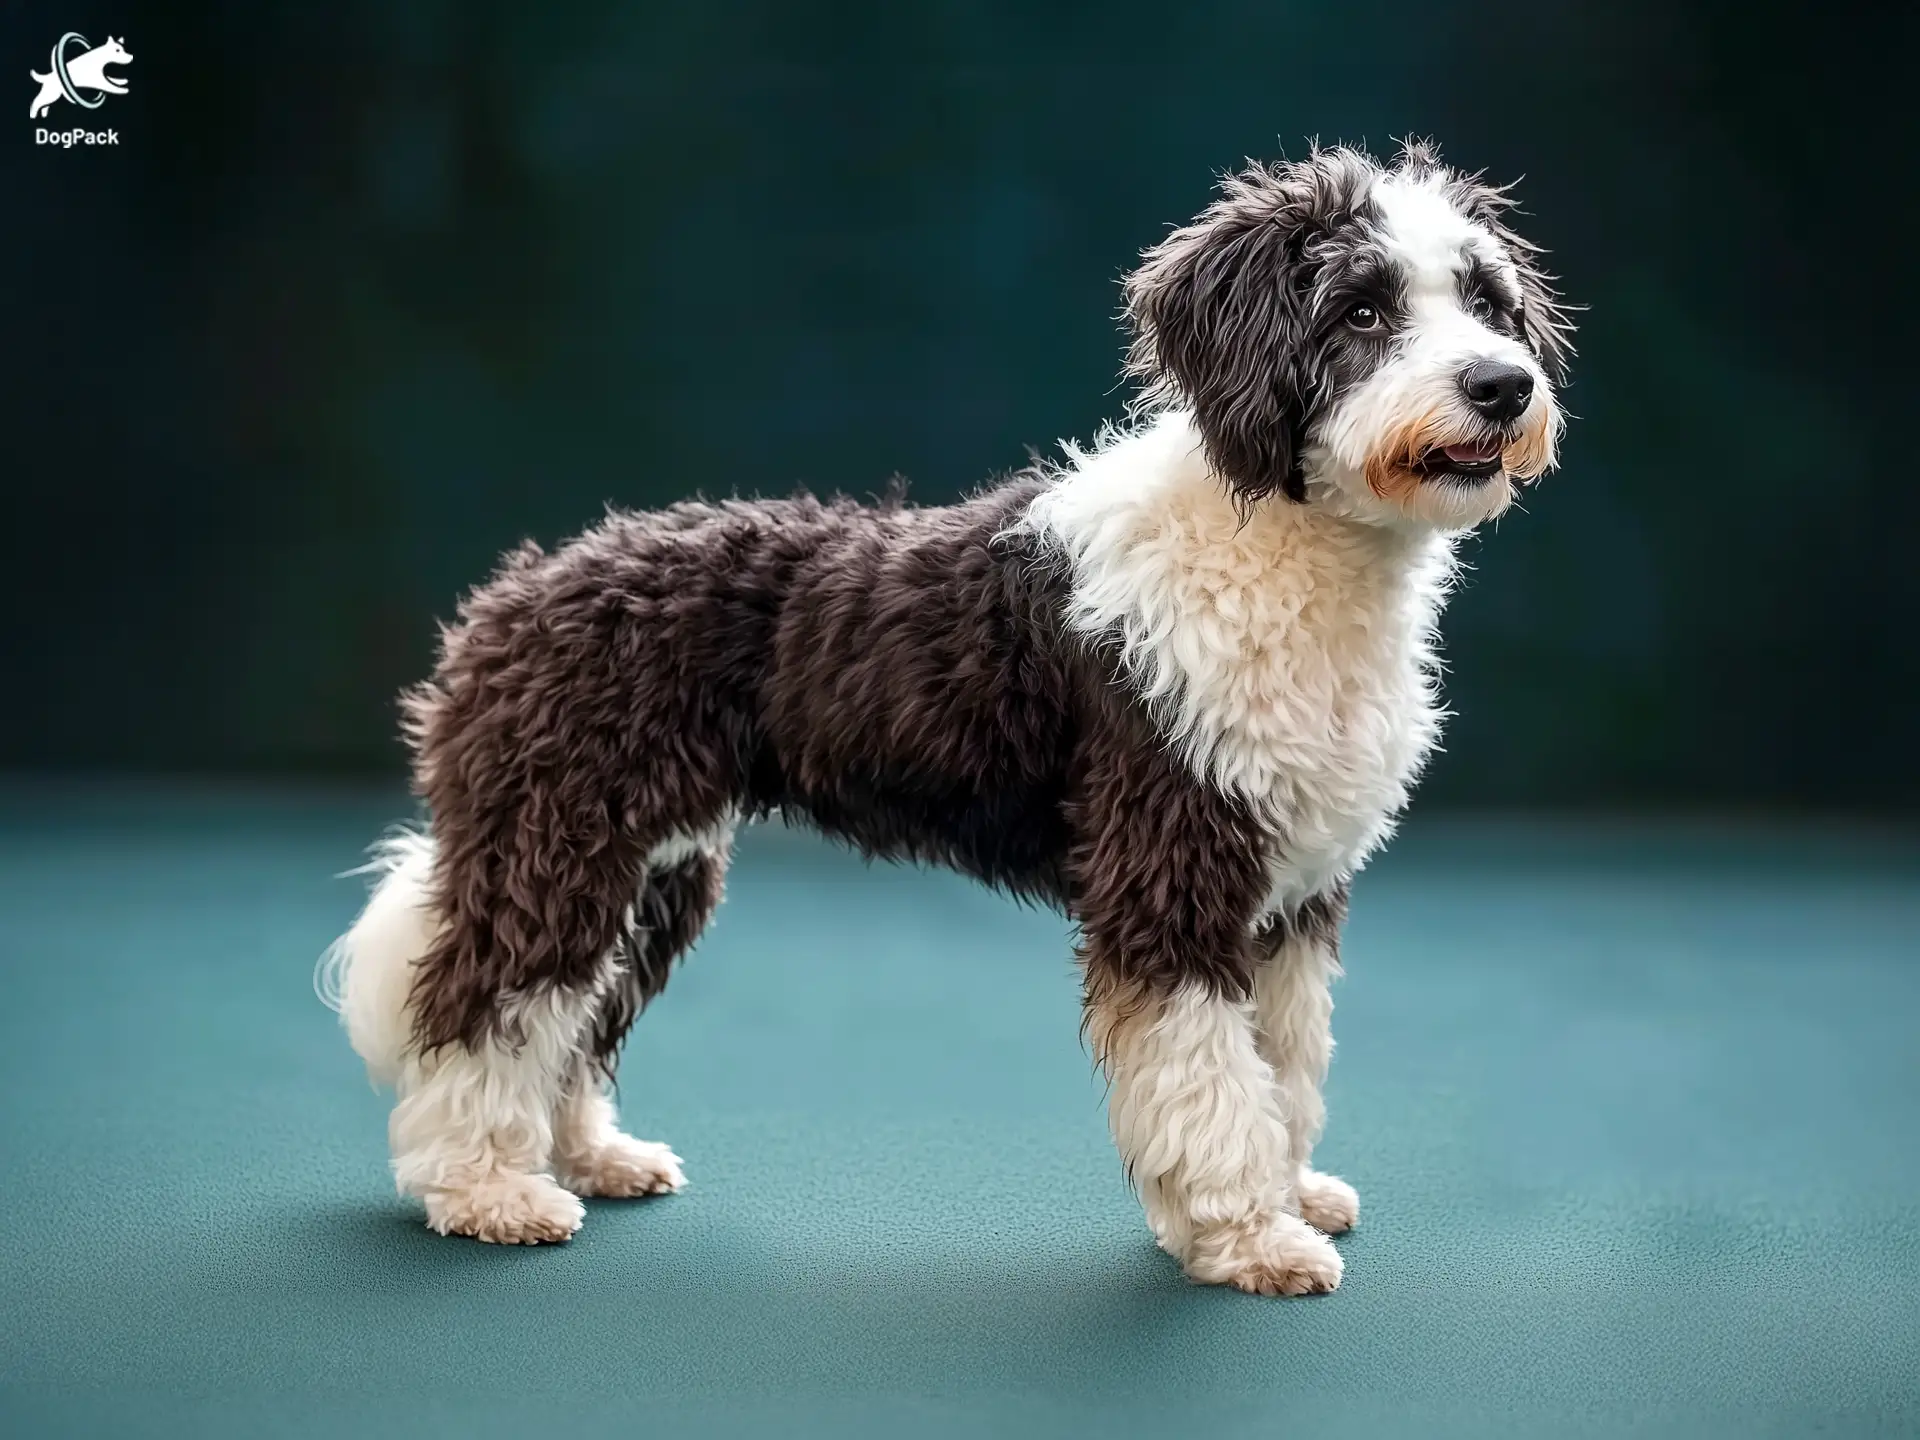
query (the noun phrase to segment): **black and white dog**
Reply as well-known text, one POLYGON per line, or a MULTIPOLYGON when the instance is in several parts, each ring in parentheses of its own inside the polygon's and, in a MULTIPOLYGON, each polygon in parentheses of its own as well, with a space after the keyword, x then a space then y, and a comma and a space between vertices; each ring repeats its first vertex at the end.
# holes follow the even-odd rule
POLYGON ((1412 144, 1388 167, 1346 148, 1236 174, 1200 218, 1151 249, 1125 286, 1141 402, 1130 426, 948 508, 801 499, 681 504, 657 513, 618 513, 550 555, 528 544, 464 602, 432 680, 406 698, 407 727, 431 830, 390 843, 371 902, 326 963, 355 1048, 399 1095, 389 1130, 399 1188, 422 1199, 432 1228, 498 1242, 564 1241, 583 1221, 578 1195, 633 1196, 683 1184, 675 1153, 621 1133, 607 1091, 625 1033, 718 906, 735 826, 779 810, 882 857, 937 863, 1062 908, 1079 926, 1088 1036, 1110 1083, 1111 1129, 1158 1240, 1194 1278, 1270 1295, 1331 1290, 1343 1267, 1327 1237, 1355 1223, 1355 1190, 1312 1169, 1348 880, 1389 833, 1439 729, 1433 644, 1459 534, 1501 513, 1555 458, 1569 326, 1530 245, 1507 228, 1508 198, 1412 144))

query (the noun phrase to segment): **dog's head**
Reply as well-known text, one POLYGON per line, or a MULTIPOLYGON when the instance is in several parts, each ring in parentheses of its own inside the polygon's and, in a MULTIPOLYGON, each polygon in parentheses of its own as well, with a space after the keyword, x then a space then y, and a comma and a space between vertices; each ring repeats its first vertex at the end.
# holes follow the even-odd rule
POLYGON ((1507 193, 1442 166, 1430 146, 1409 143, 1391 169, 1350 148, 1316 150, 1300 161, 1250 168, 1223 181, 1219 198, 1195 220, 1149 251, 1125 285, 1133 340, 1128 369, 1145 382, 1147 398, 1191 408, 1212 466, 1247 506, 1277 495, 1377 521, 1462 529, 1502 513, 1521 484, 1552 467, 1563 419, 1554 391, 1571 353, 1571 327, 1532 246, 1507 227, 1507 193))

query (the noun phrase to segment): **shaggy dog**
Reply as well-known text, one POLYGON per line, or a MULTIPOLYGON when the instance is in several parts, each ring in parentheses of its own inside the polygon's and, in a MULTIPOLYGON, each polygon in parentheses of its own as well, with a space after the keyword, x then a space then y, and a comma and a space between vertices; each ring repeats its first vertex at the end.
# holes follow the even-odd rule
POLYGON ((1272 1295, 1332 1290, 1343 1264, 1327 1237, 1355 1223, 1355 1190, 1312 1168, 1349 879, 1389 833, 1439 729, 1433 642, 1458 535, 1498 515, 1555 457, 1568 320, 1497 191, 1412 144, 1388 167, 1344 147, 1230 176, 1205 212, 1149 250, 1124 287, 1141 400, 1130 426, 947 508, 800 499, 680 504, 656 513, 618 513, 550 555, 527 544, 463 603, 432 680, 406 697, 407 730, 431 830, 390 843, 368 908, 331 953, 332 982, 355 1048, 398 1095, 390 1129, 395 1175, 437 1230, 498 1242, 564 1241, 583 1221, 578 1196, 631 1196, 678 1189, 684 1176, 670 1149, 620 1132, 608 1091, 624 1035, 718 906, 736 825, 780 811, 881 858, 945 864, 1000 889, 1060 907, 1078 926, 1087 1036, 1109 1083, 1111 1129, 1156 1237, 1194 1279, 1272 1295))

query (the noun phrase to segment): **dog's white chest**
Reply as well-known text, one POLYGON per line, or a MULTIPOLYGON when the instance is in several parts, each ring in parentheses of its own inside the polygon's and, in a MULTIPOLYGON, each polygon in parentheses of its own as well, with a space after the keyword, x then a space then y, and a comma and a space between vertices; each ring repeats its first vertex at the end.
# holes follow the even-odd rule
POLYGON ((1430 680, 1420 665, 1376 657, 1386 663, 1342 673, 1336 667, 1355 656, 1316 657, 1329 665, 1335 688, 1324 704, 1296 706, 1291 717, 1301 728, 1285 740, 1246 730, 1222 738, 1222 750, 1239 749, 1246 777, 1265 788, 1243 790, 1270 827, 1269 890, 1264 911, 1286 910, 1350 877, 1388 836, 1437 735, 1439 718, 1430 680))
POLYGON ((1443 537, 1402 535, 1321 514, 1312 508, 1278 501, 1244 519, 1194 454, 1191 437, 1154 430, 1088 458, 1033 517, 1060 539, 1075 565, 1069 620, 1075 629, 1118 642, 1124 668, 1173 745, 1203 780, 1247 801, 1271 832, 1269 910, 1290 907, 1348 877, 1387 835, 1437 737, 1439 724, 1430 642, 1451 560, 1443 537))
POLYGON ((1172 736, 1201 777, 1250 803, 1271 834, 1267 910, 1287 909, 1349 877, 1388 835, 1437 736, 1439 717, 1425 637, 1434 616, 1418 586, 1341 582, 1326 569, 1272 563, 1240 584, 1217 583, 1190 597, 1189 632, 1162 662, 1177 667, 1182 695, 1172 736))

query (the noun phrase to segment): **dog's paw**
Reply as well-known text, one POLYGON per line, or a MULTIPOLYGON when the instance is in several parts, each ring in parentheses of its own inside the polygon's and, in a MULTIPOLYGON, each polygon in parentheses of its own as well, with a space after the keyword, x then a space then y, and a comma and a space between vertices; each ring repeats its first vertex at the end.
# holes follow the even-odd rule
POLYGON ((565 1174, 580 1195, 610 1198, 630 1198, 678 1192, 687 1183, 680 1158, 665 1144, 641 1140, 617 1133, 586 1154, 568 1158, 565 1174))
POLYGON ((531 1245, 566 1241, 582 1226, 585 1211, 578 1198, 547 1176, 503 1172, 464 1189, 436 1191, 425 1198, 428 1227, 444 1235, 465 1235, 487 1243, 531 1245))
POLYGON ((1351 1229, 1357 1222, 1359 1211, 1359 1197, 1352 1186, 1335 1176, 1304 1169, 1299 1177, 1297 1190, 1301 1217, 1306 1223, 1327 1234, 1339 1234, 1351 1229))
POLYGON ((1327 1238, 1296 1216, 1280 1213, 1198 1233, 1189 1244, 1183 1263, 1190 1277, 1202 1283, 1230 1285, 1247 1292, 1267 1296, 1295 1296, 1330 1292, 1339 1286, 1343 1271, 1343 1260, 1327 1238))

